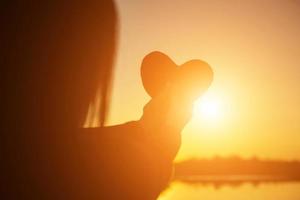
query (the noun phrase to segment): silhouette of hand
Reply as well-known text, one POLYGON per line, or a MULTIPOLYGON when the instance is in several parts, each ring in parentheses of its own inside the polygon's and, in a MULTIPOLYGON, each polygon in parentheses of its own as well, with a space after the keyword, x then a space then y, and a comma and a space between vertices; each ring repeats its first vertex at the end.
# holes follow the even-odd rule
POLYGON ((170 160, 174 158, 180 146, 180 133, 191 117, 192 109, 192 103, 184 102, 180 97, 173 94, 170 90, 166 88, 162 93, 158 95, 154 98, 149 101, 144 108, 144 112, 140 121, 142 127, 145 132, 156 141, 157 145, 161 145, 170 157, 170 160))
POLYGON ((157 145, 163 146, 168 158, 173 160, 180 146, 180 133, 191 117, 192 113, 193 102, 208 88, 212 81, 213 73, 209 65, 203 61, 197 60, 188 61, 179 67, 168 57, 166 55, 159 52, 154 52, 149 54, 144 58, 141 69, 141 72, 144 88, 152 98, 145 106, 143 115, 140 120, 140 123, 144 131, 154 139, 157 145))

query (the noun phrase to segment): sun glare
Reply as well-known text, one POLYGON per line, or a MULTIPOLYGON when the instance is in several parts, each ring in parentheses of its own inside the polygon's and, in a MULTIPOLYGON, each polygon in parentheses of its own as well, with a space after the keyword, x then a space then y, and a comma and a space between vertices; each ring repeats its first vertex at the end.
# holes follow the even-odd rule
POLYGON ((201 117, 201 118, 206 120, 213 121, 218 120, 221 116, 221 105, 219 100, 210 96, 206 95, 199 99, 195 102, 194 107, 193 113, 196 118, 201 117))

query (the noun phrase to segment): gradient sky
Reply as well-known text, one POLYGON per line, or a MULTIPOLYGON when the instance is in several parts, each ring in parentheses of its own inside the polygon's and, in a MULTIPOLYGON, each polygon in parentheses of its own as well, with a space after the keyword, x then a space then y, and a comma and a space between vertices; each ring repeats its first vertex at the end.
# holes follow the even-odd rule
POLYGON ((191 59, 197 58, 207 61, 213 68, 215 75, 215 79, 208 93, 221 102, 222 116, 217 120, 208 122, 204 119, 194 117, 183 132, 183 144, 177 159, 186 159, 190 157, 210 157, 217 154, 225 156, 236 154, 246 157, 258 156, 264 158, 300 159, 300 10, 300 1, 292 0, 230 0, 226 1, 209 0, 116 0, 119 12, 119 37, 114 84, 109 124, 116 124, 138 119, 141 115, 143 106, 150 99, 143 88, 140 76, 140 65, 143 57, 151 51, 158 50, 167 54, 179 64, 191 59))

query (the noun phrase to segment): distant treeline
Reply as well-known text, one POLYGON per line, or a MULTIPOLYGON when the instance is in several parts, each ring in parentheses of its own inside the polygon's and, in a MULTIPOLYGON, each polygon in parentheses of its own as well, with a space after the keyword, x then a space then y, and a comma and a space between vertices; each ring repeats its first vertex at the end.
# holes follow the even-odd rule
POLYGON ((269 176, 286 177, 300 179, 300 161, 294 161, 272 160, 261 160, 257 158, 247 159, 243 159, 239 157, 234 157, 226 158, 216 157, 212 159, 197 159, 189 160, 178 163, 175 164, 175 176, 178 177, 191 176, 195 175, 197 176, 201 175, 206 176, 222 176, 226 175, 231 176, 243 176, 248 175, 265 176, 269 176))

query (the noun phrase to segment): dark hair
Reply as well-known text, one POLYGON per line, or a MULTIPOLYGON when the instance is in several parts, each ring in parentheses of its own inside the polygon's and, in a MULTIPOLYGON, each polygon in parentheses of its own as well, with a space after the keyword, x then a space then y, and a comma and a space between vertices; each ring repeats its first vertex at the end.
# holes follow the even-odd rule
MULTIPOLYGON (((108 100, 115 47, 116 29, 116 13, 115 6, 112 0, 50 0, 46 1, 38 0, 27 1, 9 0, 1 0, 0 5, 1 24, 0 39, 1 58, 0 77, 0 114, 1 118, 0 129, 0 156, 1 162, 0 171, 1 175, 0 192, 1 196, 7 194, 17 197, 13 199, 36 196, 41 200, 39 191, 44 183, 51 183, 51 177, 61 177, 64 164, 73 165, 68 161, 77 155, 71 149, 77 149, 74 140, 68 140, 76 137, 77 127, 83 124, 89 105, 95 98, 96 93, 100 90, 101 104, 101 120, 103 125, 108 100), (68 152, 67 156, 59 156, 68 152), (71 146, 69 141, 73 141, 71 146)), ((60 184, 61 181, 57 181, 49 189, 54 185, 60 184)))
POLYGON ((116 12, 114 3, 110 0, 84 0, 80 1, 54 0, 45 1, 37 0, 30 1, 4 0, 1 4, 1 71, 1 107, 4 112, 0 113, 8 125, 29 127, 41 125, 45 128, 54 127, 75 126, 83 123, 90 103, 95 97, 96 92, 100 90, 101 102, 101 112, 100 116, 101 124, 104 122, 109 94, 115 46, 116 30, 116 12))

